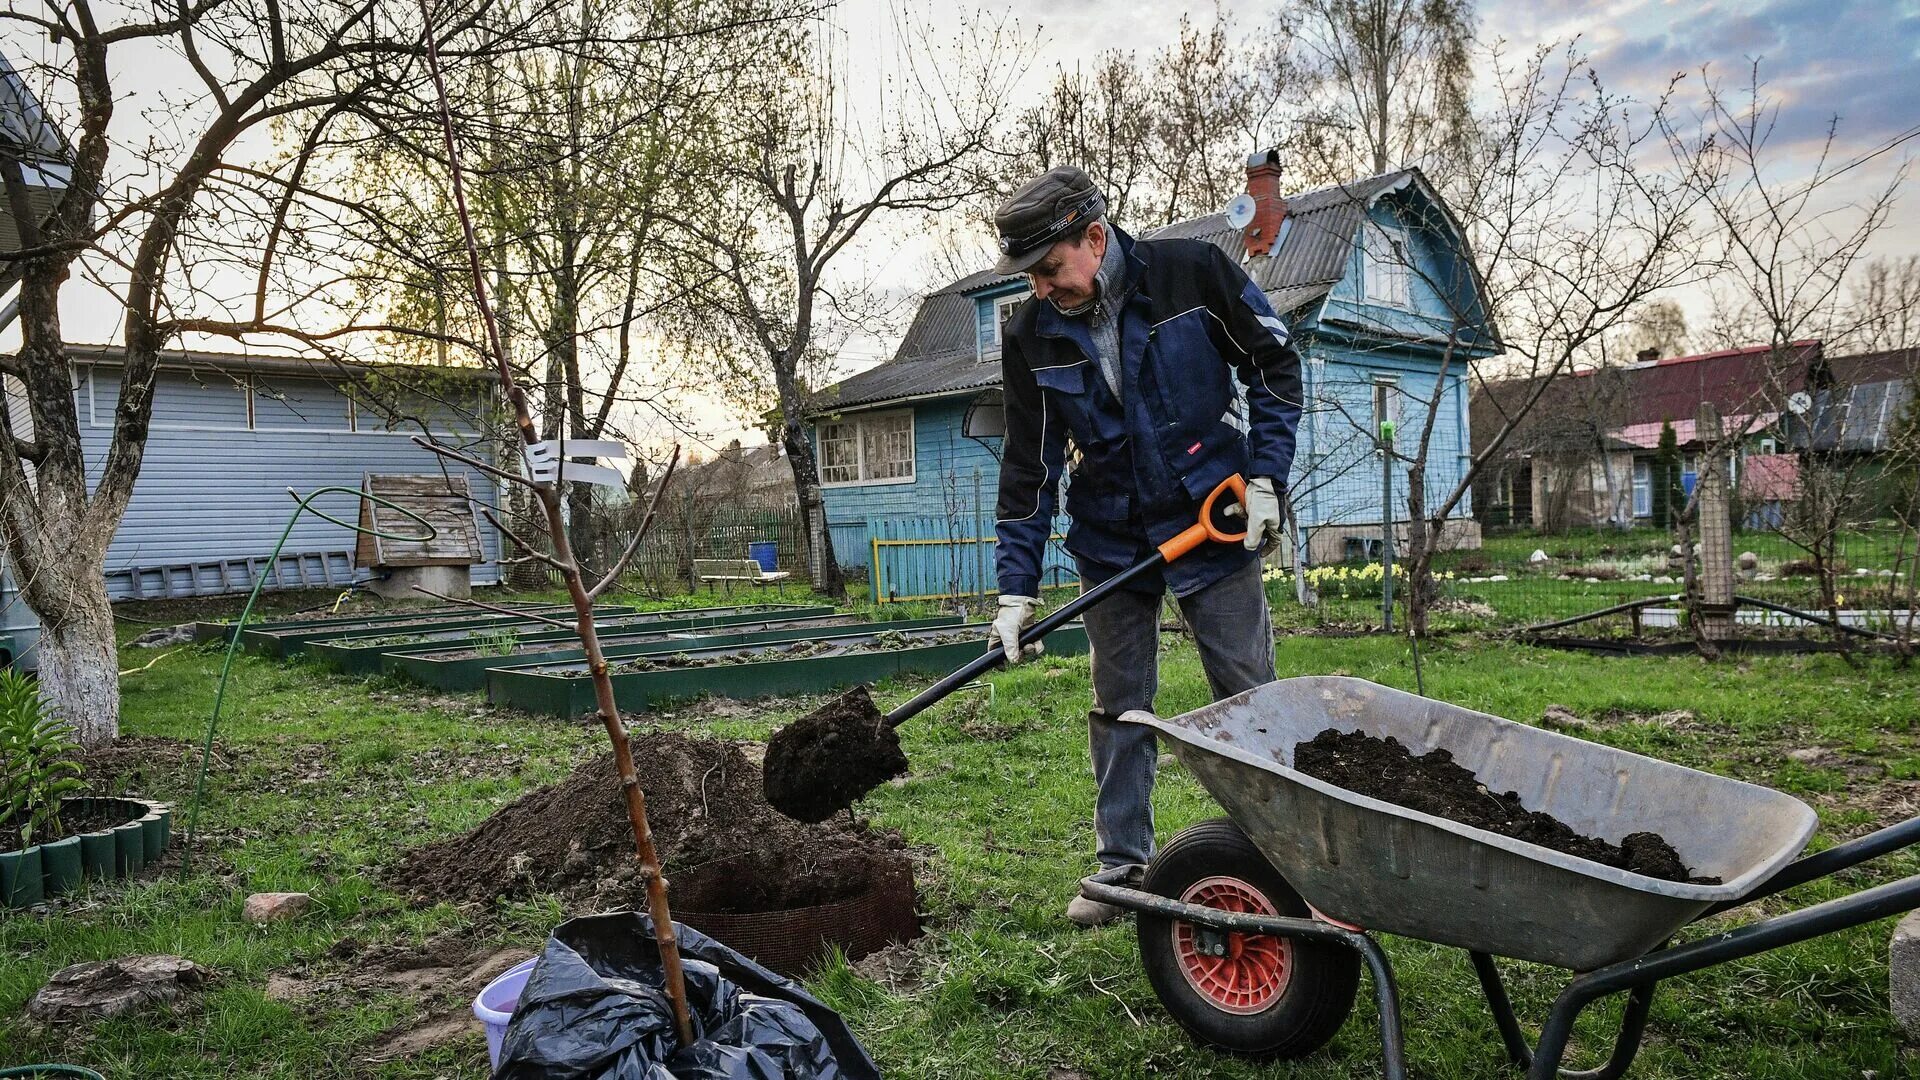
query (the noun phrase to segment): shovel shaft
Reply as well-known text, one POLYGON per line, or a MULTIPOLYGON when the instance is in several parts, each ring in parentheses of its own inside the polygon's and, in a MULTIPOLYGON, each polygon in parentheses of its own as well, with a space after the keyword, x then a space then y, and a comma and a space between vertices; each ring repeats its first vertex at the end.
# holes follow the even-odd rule
MULTIPOLYGON (((1165 564, 1168 560, 1159 552, 1083 593, 1035 622, 1020 637, 1021 648, 1040 641, 1043 637, 1081 615, 1085 611, 1132 580, 1165 564)), ((974 679, 1006 662, 1005 652, 996 640, 985 653, 939 681, 886 715, 888 727, 897 727, 974 679)))

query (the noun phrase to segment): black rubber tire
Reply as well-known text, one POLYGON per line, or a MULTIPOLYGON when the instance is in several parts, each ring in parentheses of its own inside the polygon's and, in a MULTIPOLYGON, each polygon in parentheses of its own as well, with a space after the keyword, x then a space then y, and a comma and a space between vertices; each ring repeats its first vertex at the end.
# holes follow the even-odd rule
MULTIPOLYGON (((1362 960, 1352 950, 1336 944, 1292 941, 1291 976, 1278 997, 1261 1012, 1245 1015, 1223 1010, 1195 989, 1182 973, 1174 939, 1174 920, 1141 914, 1135 923, 1145 972, 1163 1006, 1196 1040, 1216 1049, 1257 1059, 1306 1057, 1334 1037, 1354 1007, 1362 960)), ((1307 905, 1231 819, 1221 818, 1199 823, 1177 834, 1151 861, 1142 884, 1146 891, 1176 899, 1195 883, 1214 876, 1231 876, 1258 890, 1281 916, 1308 917, 1307 905)))

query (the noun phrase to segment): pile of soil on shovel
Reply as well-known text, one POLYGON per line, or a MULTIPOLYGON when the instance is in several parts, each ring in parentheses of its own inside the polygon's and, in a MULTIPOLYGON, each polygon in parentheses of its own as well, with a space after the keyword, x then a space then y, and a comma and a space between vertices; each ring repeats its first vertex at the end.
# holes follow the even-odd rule
POLYGON ((801 822, 819 822, 847 807, 880 784, 907 771, 910 766, 896 734, 871 699, 868 689, 861 685, 773 735, 767 747, 765 797, 774 809, 801 822))
POLYGON ((1550 814, 1524 809, 1516 792, 1494 793, 1442 748, 1416 757, 1395 738, 1379 739, 1359 732, 1345 733, 1329 728, 1295 747, 1295 769, 1343 789, 1627 871, 1664 880, 1707 885, 1721 884, 1719 877, 1691 876, 1670 843, 1656 832, 1627 834, 1619 845, 1581 834, 1550 814))
MULTIPOLYGON (((843 818, 815 825, 800 824, 774 811, 762 797, 762 770, 735 743, 658 731, 632 735, 632 755, 676 910, 735 914, 778 911, 833 902, 857 895, 882 876, 911 871, 899 834, 843 818)), ((549 893, 602 909, 646 904, 635 863, 633 833, 610 751, 594 758, 561 782, 524 795, 465 834, 425 845, 405 854, 389 874, 390 883, 426 901, 489 901, 497 897, 549 893)))

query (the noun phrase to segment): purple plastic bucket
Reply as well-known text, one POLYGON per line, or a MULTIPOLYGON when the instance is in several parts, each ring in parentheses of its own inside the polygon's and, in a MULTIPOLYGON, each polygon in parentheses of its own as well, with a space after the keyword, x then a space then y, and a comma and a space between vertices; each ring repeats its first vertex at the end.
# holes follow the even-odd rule
POLYGON ((503 1040, 514 1009, 537 958, 527 960, 509 969, 489 982, 474 998, 473 1013, 484 1026, 491 1068, 497 1069, 503 1040))

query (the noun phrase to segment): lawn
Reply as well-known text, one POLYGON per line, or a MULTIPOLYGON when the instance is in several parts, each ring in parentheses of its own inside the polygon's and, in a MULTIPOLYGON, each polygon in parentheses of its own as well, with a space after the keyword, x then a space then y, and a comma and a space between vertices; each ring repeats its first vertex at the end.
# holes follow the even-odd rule
MULTIPOLYGON (((174 872, 95 890, 48 913, 0 915, 0 1063, 77 1060, 115 1077, 484 1077, 479 1028, 457 1022, 469 991, 352 982, 356 958, 449 940, 476 954, 498 947, 534 948, 564 913, 551 901, 484 909, 419 908, 381 888, 379 872, 409 846, 469 827, 518 794, 561 776, 604 741, 596 728, 489 711, 477 698, 429 697, 397 684, 329 676, 307 665, 248 658, 238 662, 201 823, 209 844, 184 882, 174 872), (219 979, 178 1011, 111 1020, 87 1031, 34 1029, 22 1020, 21 1005, 51 970, 78 961, 164 950, 214 967, 219 979), (249 891, 310 890, 318 909, 298 921, 252 928, 238 914, 249 891), (427 1021, 452 1021, 453 1037, 426 1045, 393 1038, 427 1021), (321 990, 297 1001, 269 987, 293 976, 321 990)), ((841 964, 818 975, 811 986, 843 1011, 890 1077, 1377 1077, 1374 1012, 1364 999, 1331 1047, 1294 1066, 1258 1066, 1195 1049, 1157 1006, 1141 971, 1130 925, 1076 932, 1060 916, 1077 878, 1091 868, 1091 784, 1085 753, 1086 668, 1084 658, 1040 661, 993 678, 993 693, 961 695, 903 729, 915 773, 863 807, 880 823, 900 829, 917 852, 927 935, 882 983, 841 964)), ((1914 813, 1920 798, 1915 672, 1878 659, 1853 667, 1832 656, 1748 658, 1712 665, 1690 658, 1604 658, 1512 646, 1493 636, 1460 633, 1426 647, 1426 691, 1436 697, 1528 722, 1559 704, 1587 722, 1585 737, 1791 791, 1821 811, 1820 846, 1914 813), (1804 748, 1829 751, 1809 764, 1787 754, 1804 748)), ((1678 982, 1661 991, 1635 1078, 1846 1078, 1903 1076, 1910 1065, 1887 1013, 1886 921, 1678 982)), ((1412 1073, 1423 1078, 1509 1077, 1463 954, 1388 938, 1406 1001, 1412 1073)), ((176 740, 199 740, 211 701, 219 653, 188 647, 125 679, 125 722, 145 795, 186 804, 192 774, 176 740)), ((1409 689, 1414 680, 1404 639, 1287 634, 1277 644, 1281 674, 1346 673, 1409 689)), ((646 717, 648 723, 757 739, 818 703, 797 697, 750 707, 694 705, 646 717)), ((1190 643, 1166 637, 1160 709, 1174 713, 1205 703, 1205 684, 1190 643)), ((1219 813, 1197 783, 1173 767, 1156 793, 1162 835, 1219 813)), ((1561 979, 1547 968, 1509 965, 1522 1016, 1541 1017, 1561 979)), ((1920 871, 1920 860, 1904 856, 1845 877, 1849 889, 1920 871)), ((1604 1036, 1604 1015, 1581 1029, 1587 1056, 1604 1036)), ((882 702, 899 701, 924 681, 880 687, 882 702)), ((1830 884, 1790 894, 1796 902, 1837 894, 1830 884)), ((129 649, 127 668, 152 658, 129 649)))

